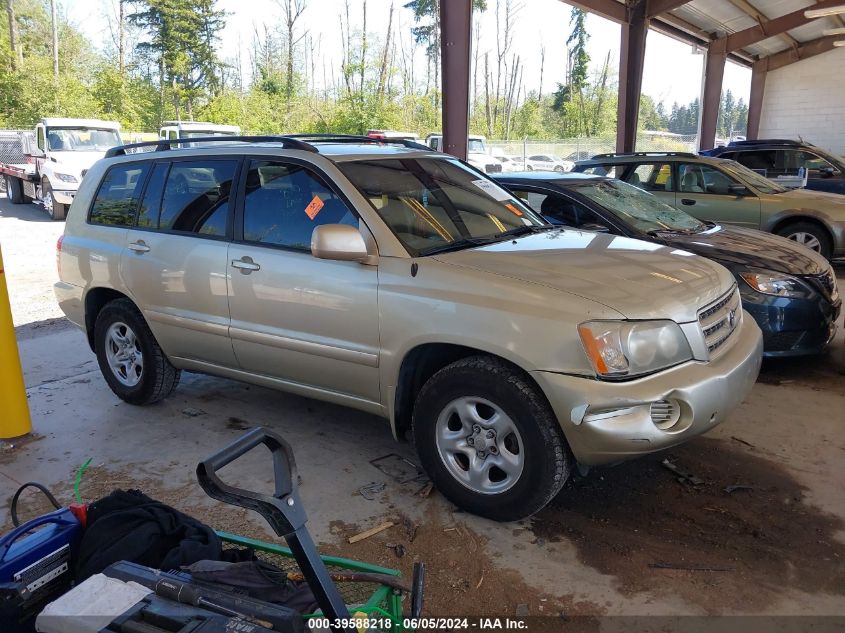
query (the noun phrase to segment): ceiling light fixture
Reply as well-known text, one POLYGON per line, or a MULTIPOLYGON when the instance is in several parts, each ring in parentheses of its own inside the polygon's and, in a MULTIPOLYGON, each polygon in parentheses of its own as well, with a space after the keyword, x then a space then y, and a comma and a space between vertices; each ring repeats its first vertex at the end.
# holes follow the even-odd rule
POLYGON ((842 6, 818 9, 810 9, 805 11, 804 14, 806 18, 811 19, 826 17, 834 15, 845 14, 845 5, 842 6))
POLYGON ((824 36, 828 36, 845 35, 845 27, 841 28, 836 28, 824 29, 822 33, 824 36))

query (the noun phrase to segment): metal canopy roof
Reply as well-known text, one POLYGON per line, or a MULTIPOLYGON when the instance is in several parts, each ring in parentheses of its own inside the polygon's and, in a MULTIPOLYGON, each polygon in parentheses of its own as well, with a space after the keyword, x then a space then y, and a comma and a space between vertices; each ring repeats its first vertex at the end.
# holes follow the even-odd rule
MULTIPOLYGON (((647 4, 651 28, 681 40, 706 46, 715 40, 725 40, 729 57, 732 61, 748 66, 759 59, 782 54, 777 58, 772 57, 778 66, 832 49, 834 39, 843 39, 843 36, 823 36, 824 29, 845 27, 844 15, 810 19, 803 16, 806 9, 845 6, 845 0, 676 0, 645 0, 647 4)), ((622 0, 562 0, 617 22, 627 22, 628 3, 622 0)))

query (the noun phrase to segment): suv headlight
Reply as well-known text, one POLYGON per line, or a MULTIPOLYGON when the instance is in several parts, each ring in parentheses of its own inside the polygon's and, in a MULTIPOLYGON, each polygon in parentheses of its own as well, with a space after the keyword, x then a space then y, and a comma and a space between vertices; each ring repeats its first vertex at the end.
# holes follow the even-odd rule
POLYGON ((596 373, 602 378, 627 378, 655 372, 692 359, 692 353, 686 337, 678 324, 669 320, 659 321, 594 321, 582 323, 578 328, 585 351, 596 373))
POLYGON ((53 173, 60 181, 68 183, 74 183, 78 182, 76 177, 74 175, 58 173, 53 173))
POLYGON ((797 278, 786 274, 758 271, 746 271, 738 274, 752 289, 763 294, 774 296, 797 298, 806 298, 810 296, 810 290, 797 278))

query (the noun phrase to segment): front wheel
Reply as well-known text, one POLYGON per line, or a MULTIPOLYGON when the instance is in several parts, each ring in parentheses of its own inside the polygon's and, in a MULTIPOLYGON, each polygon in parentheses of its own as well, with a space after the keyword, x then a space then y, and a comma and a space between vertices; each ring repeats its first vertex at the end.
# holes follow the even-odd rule
POLYGON ((95 350, 101 371, 110 388, 118 397, 131 404, 140 405, 151 404, 167 397, 175 389, 180 377, 180 371, 171 364, 160 347, 140 312, 129 299, 117 299, 107 304, 97 316, 94 333, 95 350))
POLYGON ((485 356, 475 356, 460 360, 440 370, 425 383, 418 396, 413 415, 413 436, 422 464, 441 493, 458 506, 481 516, 500 521, 517 520, 538 512, 557 494, 569 476, 573 459, 552 410, 540 391, 524 373, 500 360, 485 356))
POLYGON ((830 259, 832 252, 832 245, 830 236, 825 229, 815 223, 798 221, 787 225, 778 230, 777 234, 800 244, 808 248, 817 252, 827 259, 830 259))
POLYGON ((42 202, 44 207, 52 219, 57 221, 66 219, 67 206, 56 201, 53 195, 51 186, 48 180, 45 179, 42 184, 42 202))

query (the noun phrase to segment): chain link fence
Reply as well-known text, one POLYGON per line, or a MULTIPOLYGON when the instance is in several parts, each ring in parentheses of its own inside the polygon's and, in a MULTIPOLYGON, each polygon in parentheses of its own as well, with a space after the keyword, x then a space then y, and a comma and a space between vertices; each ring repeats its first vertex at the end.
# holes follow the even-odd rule
MULTIPOLYGON (((543 141, 531 140, 487 140, 488 148, 494 155, 517 156, 523 158, 540 155, 550 155, 571 161, 585 160, 597 154, 615 152, 616 137, 584 137, 543 141)), ((643 132, 638 135, 636 146, 637 151, 648 152, 682 151, 695 153, 698 145, 697 135, 683 135, 667 133, 653 133, 643 132)))

